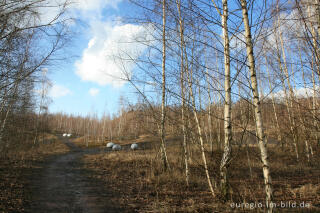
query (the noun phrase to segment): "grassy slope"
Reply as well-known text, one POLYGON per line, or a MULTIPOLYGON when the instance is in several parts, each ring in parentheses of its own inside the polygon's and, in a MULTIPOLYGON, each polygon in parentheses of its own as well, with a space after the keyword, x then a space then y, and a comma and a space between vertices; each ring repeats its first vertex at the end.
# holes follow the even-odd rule
MULTIPOLYGON (((202 165, 200 154, 196 149, 191 149, 192 157, 192 161, 190 161, 191 175, 191 184, 189 188, 186 187, 184 177, 182 151, 177 142, 173 142, 168 147, 168 157, 173 170, 169 172, 162 171, 158 158, 159 154, 156 149, 133 151, 123 151, 87 156, 84 159, 86 168, 93 170, 93 177, 101 180, 109 187, 118 192, 120 204, 126 206, 130 206, 134 210, 142 212, 210 212, 214 209, 224 212, 229 212, 234 210, 230 206, 233 202, 238 203, 245 203, 264 202, 264 187, 258 149, 255 147, 249 147, 249 152, 252 169, 252 179, 249 174, 248 161, 245 148, 241 149, 234 148, 234 153, 235 157, 230 168, 230 183, 232 187, 232 201, 224 203, 218 197, 214 199, 210 196, 202 165)), ((319 149, 315 155, 312 165, 307 165, 305 160, 298 164, 294 159, 294 156, 287 152, 283 153, 276 149, 270 149, 270 158, 274 188, 275 202, 279 204, 281 201, 286 202, 309 203, 314 211, 319 210, 320 204, 320 186, 319 179, 320 175, 319 156, 319 149)), ((210 164, 210 169, 212 177, 217 181, 218 177, 219 164, 222 154, 220 151, 215 151, 213 155, 207 154, 210 164)), ((298 209, 281 209, 281 211, 289 211, 298 212, 298 209)))

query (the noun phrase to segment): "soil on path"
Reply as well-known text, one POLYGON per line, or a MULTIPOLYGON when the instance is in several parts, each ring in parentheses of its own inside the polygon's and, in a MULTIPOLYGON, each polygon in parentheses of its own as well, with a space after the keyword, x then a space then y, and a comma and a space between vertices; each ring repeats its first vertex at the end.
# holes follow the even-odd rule
POLYGON ((84 154, 95 154, 104 151, 103 149, 81 149, 67 139, 63 138, 62 141, 70 148, 70 152, 65 154, 56 156, 45 163, 44 168, 41 173, 34 177, 31 184, 32 200, 29 212, 57 212, 61 213, 66 212, 84 212, 88 213, 109 212, 125 212, 125 210, 117 205, 116 201, 117 195, 103 186, 103 183, 96 179, 90 178, 92 171, 85 170, 82 166, 82 158, 84 154))

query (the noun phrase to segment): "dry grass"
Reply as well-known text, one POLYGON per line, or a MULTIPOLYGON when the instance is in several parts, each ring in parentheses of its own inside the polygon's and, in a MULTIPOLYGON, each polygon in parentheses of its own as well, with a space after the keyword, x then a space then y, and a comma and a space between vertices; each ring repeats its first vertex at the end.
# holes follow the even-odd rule
POLYGON ((122 151, 96 155, 87 155, 84 160, 87 168, 93 170, 95 174, 92 178, 97 178, 104 181, 116 194, 121 195, 120 200, 120 205, 132 207, 128 212, 135 210, 141 212, 170 212, 174 211, 187 212, 195 212, 195 210, 208 211, 216 206, 208 192, 203 191, 203 184, 195 184, 189 189, 185 186, 183 173, 179 170, 173 170, 169 172, 164 172, 154 155, 158 154, 153 150, 147 151, 139 150, 132 152, 122 151))
POLYGON ((24 146, 19 146, 15 149, 8 150, 5 157, 9 160, 13 160, 20 161, 22 164, 24 161, 35 160, 41 160, 49 155, 60 154, 67 152, 69 149, 64 143, 60 142, 56 136, 52 135, 46 135, 46 139, 44 143, 31 144, 27 144, 24 146))
MULTIPOLYGON (((107 143, 112 142, 118 144, 122 146, 125 145, 129 145, 133 143, 138 143, 136 144, 143 143, 153 143, 160 140, 157 137, 150 135, 145 134, 147 135, 142 135, 135 139, 119 138, 114 138, 113 140, 109 140, 105 139, 106 140, 99 139, 95 137, 90 137, 84 136, 73 138, 71 137, 72 142, 73 142, 77 145, 83 148, 88 148, 105 147, 107 143)), ((171 136, 167 136, 168 140, 176 140, 176 137, 171 136)))
MULTIPOLYGON (((208 190, 207 183, 201 159, 200 153, 195 145, 190 149, 192 157, 190 161, 190 169, 191 173, 190 186, 186 187, 183 163, 183 154, 178 141, 168 141, 168 156, 171 167, 171 171, 164 171, 159 159, 159 153, 157 148, 146 150, 109 152, 111 153, 95 155, 89 155, 84 158, 85 167, 95 172, 92 178, 96 178, 104 181, 107 186, 120 196, 121 205, 130 206, 132 211, 147 212, 211 212, 214 210, 221 212, 241 211, 241 209, 234 209, 229 206, 233 203, 250 203, 259 202, 264 203, 265 196, 262 172, 259 157, 259 150, 255 147, 250 147, 249 151, 252 170, 252 178, 250 175, 248 167, 248 159, 244 148, 238 150, 234 147, 234 152, 235 158, 232 162, 230 169, 231 201, 225 203, 220 199, 218 190, 216 198, 212 198, 208 190)), ((298 163, 294 160, 294 154, 288 153, 282 153, 277 149, 271 149, 270 156, 272 175, 274 186, 274 199, 276 203, 285 202, 306 202, 310 204, 310 209, 304 209, 307 211, 311 210, 318 211, 320 205, 319 180, 320 172, 318 163, 320 159, 314 159, 314 163, 310 165, 304 163, 305 161, 298 163)), ((222 154, 221 151, 214 151, 213 155, 207 153, 210 168, 210 172, 215 183, 219 178, 219 165, 222 154)), ((281 209, 281 212, 297 212, 297 209, 281 209)), ((263 211, 263 209, 255 208, 254 211, 263 211)), ((145 138, 146 142, 152 139, 145 138)), ((243 211, 249 210, 244 208, 243 211)))
POLYGON ((71 141, 75 143, 78 146, 82 148, 92 148, 101 147, 106 145, 108 141, 104 140, 99 140, 93 137, 82 136, 80 137, 72 138, 71 136, 71 141))

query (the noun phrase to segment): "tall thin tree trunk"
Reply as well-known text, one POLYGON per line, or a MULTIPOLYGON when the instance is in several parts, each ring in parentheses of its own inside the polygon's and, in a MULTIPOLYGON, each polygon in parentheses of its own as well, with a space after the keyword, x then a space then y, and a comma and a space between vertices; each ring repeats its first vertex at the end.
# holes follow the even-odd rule
MULTIPOLYGON (((185 41, 183 41, 184 54, 186 59, 185 60, 187 77, 189 86, 189 94, 191 98, 192 107, 193 111, 194 118, 196 122, 199 140, 200 140, 200 145, 201 153, 207 180, 209 188, 210 191, 212 196, 215 197, 215 194, 211 179, 208 168, 208 166, 205 153, 204 143, 202 129, 199 120, 195 102, 195 99, 192 87, 193 85, 193 71, 192 69, 193 67, 190 68, 188 64, 187 52, 186 49, 185 45, 185 41)), ((194 60, 193 53, 193 47, 192 49, 192 54, 191 59, 194 60)))
MULTIPOLYGON (((284 61, 282 65, 282 63, 280 50, 279 49, 278 41, 276 38, 277 61, 278 60, 280 72, 282 86, 283 88, 288 116, 288 118, 290 126, 290 132, 293 137, 293 147, 295 151, 297 162, 299 159, 299 153, 297 145, 297 136, 295 130, 294 132, 295 122, 292 113, 292 100, 293 102, 291 91, 289 91, 290 95, 290 98, 287 93, 287 89, 285 84, 285 80, 283 77, 283 73, 287 79, 289 90, 292 90, 289 88, 291 88, 289 76, 287 68, 286 58, 282 36, 281 30, 279 34, 280 41, 280 45, 283 53, 282 57, 284 61)), ((280 24, 280 20, 278 17, 278 27, 277 25, 278 29, 280 24)))
POLYGON ((39 109, 36 120, 35 133, 34 142, 33 142, 35 145, 38 140, 39 124, 39 120, 41 121, 42 115, 41 117, 42 113, 43 104, 45 96, 45 83, 46 71, 43 70, 42 72, 41 87, 41 93, 39 109))
MULTIPOLYGON (((312 101, 312 109, 313 121, 314 129, 318 130, 318 120, 316 115, 317 111, 317 105, 316 90, 317 92, 316 86, 315 73, 314 68, 313 68, 312 68, 312 77, 311 75, 312 79, 313 88, 312 101)), ((316 134, 315 132, 315 138, 318 143, 318 134, 315 130, 316 134)), ((313 62, 313 58, 312 60, 312 64, 315 64, 313 62)), ((313 65, 311 66, 314 67, 313 65)))
MULTIPOLYGON (((320 26, 318 26, 318 36, 316 31, 314 27, 311 23, 310 29, 311 27, 312 42, 314 54, 313 54, 315 58, 316 66, 316 71, 318 75, 319 80, 320 82, 320 55, 319 44, 317 40, 318 38, 319 40, 320 32, 320 26)), ((320 7, 319 5, 320 1, 318 0, 316 0, 315 5, 317 5, 316 11, 318 12, 318 18, 317 22, 320 23, 320 10, 319 12, 320 7)), ((314 15, 311 12, 311 6, 308 6, 308 16, 311 17, 314 15)))
POLYGON ((109 135, 111 142, 113 139, 113 133, 112 126, 112 122, 110 122, 109 127, 109 135))
MULTIPOLYGON (((247 158, 248 165, 249 169, 250 179, 252 180, 253 178, 251 162, 249 152, 249 148, 248 143, 249 142, 245 141, 245 134, 243 138, 243 139, 245 142, 245 146, 247 158)), ((239 101, 240 116, 239 117, 240 123, 245 132, 248 124, 248 121, 246 124, 245 121, 243 118, 244 113, 243 112, 242 101, 239 101)), ((241 83, 239 80, 238 89, 239 97, 241 97, 241 83)), ((237 65, 237 71, 239 71, 238 68, 238 62, 237 65)))
POLYGON ((198 117, 197 109, 196 108, 194 95, 192 87, 192 70, 190 74, 188 70, 187 71, 189 87, 189 91, 192 101, 193 112, 197 127, 198 135, 199 135, 200 145, 203 163, 204 163, 204 167, 210 191, 213 197, 215 197, 215 195, 208 168, 208 166, 205 154, 204 143, 203 137, 202 130, 198 117))
POLYGON ((222 27, 224 43, 224 55, 225 77, 225 81, 224 85, 225 91, 224 117, 224 135, 225 133, 224 142, 224 151, 222 159, 220 165, 220 185, 223 196, 227 201, 229 198, 229 192, 228 173, 228 169, 231 157, 232 126, 231 125, 231 90, 230 77, 231 79, 230 72, 230 51, 228 31, 228 4, 227 0, 222 0, 223 8, 222 23, 222 27))
POLYGON ((181 86, 182 104, 181 113, 182 123, 183 141, 184 156, 185 168, 185 177, 187 186, 189 186, 189 176, 190 176, 189 172, 189 168, 188 159, 189 157, 187 145, 187 136, 186 129, 185 112, 185 98, 184 89, 185 91, 184 84, 184 70, 182 65, 181 68, 181 86))
MULTIPOLYGON (((305 78, 305 74, 303 66, 303 62, 302 58, 301 53, 300 45, 298 45, 299 53, 299 55, 301 66, 302 77, 304 85, 304 88, 307 88, 306 80, 305 78)), ((311 157, 313 157, 312 146, 312 144, 310 144, 309 147, 310 147, 310 151, 311 157)), ((311 112, 313 113, 314 124, 315 126, 316 119, 314 111, 311 112)), ((312 102, 314 103, 315 98, 314 93, 315 95, 315 91, 313 94, 313 98, 312 102)), ((309 94, 308 96, 307 90, 305 90, 305 94, 308 99, 309 94)), ((309 101, 309 109, 313 108, 313 107, 309 101)), ((317 133, 315 137, 316 138, 316 142, 318 138, 317 135, 317 133)), ((313 88, 315 89, 315 84, 313 84, 313 88)), ((314 81, 314 78, 313 79, 314 81)))
POLYGON ((182 104, 181 113, 182 124, 183 140, 184 157, 185 167, 185 177, 187 186, 189 186, 189 166, 188 161, 189 155, 188 157, 187 138, 186 130, 185 111, 185 90, 184 83, 185 79, 184 75, 185 71, 184 58, 184 50, 183 45, 184 37, 184 33, 183 29, 184 29, 181 12, 181 0, 176 0, 177 7, 179 16, 179 28, 180 40, 181 46, 180 44, 181 58, 181 71, 180 75, 181 97, 182 104))
MULTIPOLYGON (((307 131, 305 119, 302 113, 302 110, 300 104, 301 103, 297 103, 297 106, 299 114, 299 118, 302 125, 302 131, 304 135, 305 145, 305 152, 308 162, 310 162, 309 142, 308 129, 307 131)), ((293 68, 293 64, 291 64, 291 71, 293 82, 293 86, 295 91, 297 91, 297 89, 296 85, 294 72, 293 68)), ((303 70, 302 72, 304 73, 303 70)), ((297 100, 298 102, 298 97, 297 100)))
MULTIPOLYGON (((282 152, 284 147, 284 142, 282 141, 282 137, 280 128, 278 116, 276 110, 275 99, 274 94, 275 93, 271 92, 272 104, 275 118, 276 124, 277 134, 277 138, 278 140, 281 144, 282 152)), ((270 91, 272 91, 271 79, 269 70, 268 65, 267 58, 266 61, 266 67, 268 78, 270 91)))
POLYGON ((103 127, 101 135, 102 144, 104 142, 105 136, 104 138, 105 133, 106 123, 106 117, 104 112, 103 119, 103 127))
POLYGON ((4 132, 7 122, 8 117, 10 112, 11 112, 11 109, 13 105, 13 101, 10 101, 10 103, 6 112, 5 116, 3 120, 0 129, 1 127, 0 132, 0 145, 2 145, 2 143, 4 132))
MULTIPOLYGON (((283 38, 281 30, 280 31, 280 35, 279 35, 282 52, 283 63, 284 65, 283 69, 286 78, 289 91, 289 102, 288 109, 290 108, 291 123, 292 123, 291 127, 291 132, 293 136, 293 140, 295 149, 296 155, 297 160, 299 160, 298 144, 297 143, 298 136, 297 135, 295 130, 294 132, 294 128, 296 125, 294 116, 292 115, 294 96, 293 89, 290 82, 290 78, 286 60, 286 55, 285 51, 283 38)), ((285 88, 284 89, 285 91, 285 88)), ((287 96, 286 97, 287 99, 287 96)))
MULTIPOLYGON (((318 39, 319 41, 320 35, 320 27, 318 24, 318 30, 317 28, 318 36, 313 26, 311 26, 311 30, 313 47, 314 52, 313 57, 316 59, 311 61, 313 65, 313 61, 315 61, 316 65, 317 66, 312 65, 312 74, 313 90, 313 104, 312 108, 313 116, 313 122, 315 129, 318 129, 318 121, 316 117, 317 100, 315 96, 316 89, 315 84, 315 76, 314 72, 317 72, 318 74, 319 80, 320 82, 320 55, 319 44, 317 40, 318 39)), ((320 0, 315 0, 316 9, 317 21, 319 25, 320 23, 320 0)), ((309 5, 308 10, 309 17, 311 17, 311 8, 309 5)), ((315 138, 318 143, 318 135, 316 132, 315 137, 315 138)))
POLYGON ((212 106, 212 101, 210 89, 209 77, 207 76, 209 76, 208 69, 206 69, 206 75, 207 87, 207 91, 209 100, 208 107, 208 123, 209 135, 210 151, 212 156, 213 154, 214 149, 213 145, 212 130, 212 109, 210 108, 212 108, 211 104, 212 106))
POLYGON ((163 47, 162 56, 162 96, 161 115, 161 127, 160 131, 161 135, 161 147, 162 157, 164 168, 165 169, 169 168, 169 165, 166 151, 165 138, 165 119, 166 115, 165 108, 165 101, 166 95, 165 97, 166 83, 165 65, 166 61, 166 0, 162 0, 162 13, 163 11, 162 18, 163 23, 162 38, 162 43, 163 47))
MULTIPOLYGON (((218 130, 217 137, 217 147, 220 152, 221 149, 221 116, 222 118, 220 111, 221 111, 220 109, 221 99, 221 95, 218 91, 218 96, 217 111, 216 122, 217 132, 218 130)), ((216 59, 216 67, 218 73, 219 71, 219 66, 218 53, 219 52, 215 51, 216 59)))
POLYGON ((220 152, 221 148, 221 129, 222 131, 221 125, 222 127, 221 123, 221 120, 220 120, 222 116, 221 114, 221 110, 222 112, 220 105, 221 107, 221 95, 222 94, 218 93, 218 113, 217 122, 218 134, 217 141, 218 139, 218 143, 217 145, 220 152))
POLYGON ((260 108, 260 100, 259 96, 255 65, 255 60, 253 52, 253 46, 251 34, 251 30, 249 22, 247 4, 246 0, 241 0, 242 11, 243 19, 245 30, 246 43, 246 47, 251 78, 253 98, 254 102, 254 106, 256 122, 257 135, 261 154, 261 158, 264 178, 265 185, 266 199, 266 205, 268 213, 273 212, 272 198, 273 200, 272 182, 270 173, 270 169, 268 160, 268 156, 265 138, 263 127, 262 116, 260 108))
POLYGON ((1 115, 3 111, 4 111, 6 103, 8 102, 9 104, 6 111, 4 119, 2 120, 0 132, 0 148, 3 148, 3 146, 2 142, 5 128, 8 116, 12 106, 11 106, 12 101, 8 100, 8 96, 7 95, 8 90, 6 87, 5 89, 2 101, 0 113, 1 111, 1 115))

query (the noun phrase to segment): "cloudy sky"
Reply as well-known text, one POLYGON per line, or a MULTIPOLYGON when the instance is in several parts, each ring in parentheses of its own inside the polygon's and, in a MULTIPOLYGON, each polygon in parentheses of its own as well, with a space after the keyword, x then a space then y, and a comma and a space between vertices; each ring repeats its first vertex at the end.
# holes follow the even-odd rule
MULTIPOLYGON (((134 94, 135 90, 128 85, 123 79, 131 75, 135 67, 134 63, 130 60, 124 59, 135 59, 143 53, 146 47, 141 43, 136 40, 144 41, 153 40, 148 37, 152 32, 152 27, 148 27, 134 24, 126 24, 123 20, 130 15, 137 11, 129 4, 127 0, 72 0, 73 4, 70 5, 66 16, 74 17, 76 21, 70 22, 70 27, 76 32, 65 57, 70 59, 50 68, 47 76, 52 80, 52 86, 49 95, 53 101, 49 108, 51 112, 62 112, 86 115, 93 112, 102 115, 104 111, 107 113, 116 113, 119 108, 119 99, 121 95, 126 99, 135 100, 134 94)), ((47 7, 43 7, 42 16, 42 21, 47 22, 53 19, 57 13, 60 7, 50 7, 51 6, 62 5, 65 0, 47 0, 52 4, 47 7)), ((231 46, 244 49, 243 36, 244 35, 240 34, 231 40, 231 46)), ((311 95, 310 90, 296 90, 297 95, 311 95)), ((283 97, 283 92, 279 91, 275 93, 275 97, 283 97)), ((274 43, 274 39, 270 39, 270 43, 274 43)))
MULTIPOLYGON (((59 65, 57 69, 51 71, 48 76, 52 82, 52 86, 49 95, 53 101, 49 108, 51 112, 62 112, 86 115, 91 112, 96 112, 101 115, 105 111, 108 113, 114 113, 118 111, 119 98, 121 95, 129 99, 133 97, 133 91, 125 81, 120 80, 130 75, 135 66, 131 61, 121 62, 118 58, 136 58, 143 52, 145 47, 136 41, 138 39, 145 39, 148 35, 144 27, 138 25, 126 24, 121 21, 128 12, 133 10, 125 0, 75 0, 75 3, 70 6, 68 14, 78 20, 71 23, 71 28, 77 30, 76 36, 70 45, 71 50, 66 51, 73 56, 68 60, 59 65)), ((49 20, 57 14, 57 9, 46 8, 43 12, 43 20, 49 20)), ((54 0, 51 4, 61 4, 64 0, 54 0)))

